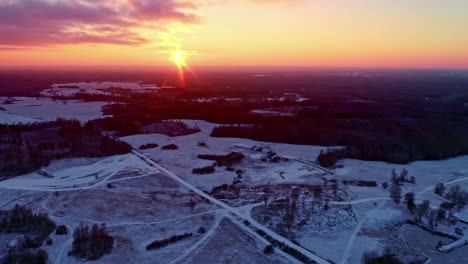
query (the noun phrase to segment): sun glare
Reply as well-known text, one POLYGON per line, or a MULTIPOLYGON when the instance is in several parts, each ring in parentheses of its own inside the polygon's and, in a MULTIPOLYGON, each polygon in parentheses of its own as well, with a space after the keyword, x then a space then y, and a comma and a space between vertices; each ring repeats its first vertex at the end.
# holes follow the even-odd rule
POLYGON ((177 51, 171 51, 172 54, 171 59, 176 65, 178 69, 178 74, 179 82, 181 86, 185 86, 185 80, 184 71, 187 67, 186 62, 186 54, 185 52, 176 50, 177 51))
POLYGON ((172 58, 173 62, 177 65, 178 68, 183 68, 181 67, 186 66, 185 58, 185 54, 183 52, 179 51, 173 51, 172 58))

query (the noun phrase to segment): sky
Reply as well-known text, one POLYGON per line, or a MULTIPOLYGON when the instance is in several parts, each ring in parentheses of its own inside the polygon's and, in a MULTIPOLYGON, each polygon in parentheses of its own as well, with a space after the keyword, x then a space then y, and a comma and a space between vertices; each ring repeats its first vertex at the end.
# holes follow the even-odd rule
POLYGON ((373 67, 396 68, 468 68, 468 1, 464 0, 0 0, 0 66, 37 65, 140 65, 172 66, 176 56, 178 63, 190 66, 289 66, 312 67, 373 67))

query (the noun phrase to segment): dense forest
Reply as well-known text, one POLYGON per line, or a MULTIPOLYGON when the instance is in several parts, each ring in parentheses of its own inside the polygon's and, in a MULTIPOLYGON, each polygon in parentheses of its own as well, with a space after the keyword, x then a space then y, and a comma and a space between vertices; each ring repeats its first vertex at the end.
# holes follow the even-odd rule
MULTIPOLYGON (((263 98, 241 98, 237 100, 216 99, 208 101, 201 101, 176 98, 142 101, 138 103, 113 104, 103 108, 106 115, 114 115, 113 119, 131 120, 130 124, 124 122, 122 126, 131 130, 140 119, 144 123, 153 120, 178 119, 200 119, 223 125, 214 129, 212 137, 238 137, 271 142, 346 147, 345 157, 366 160, 388 161, 394 163, 406 163, 417 160, 438 160, 468 154, 468 109, 463 102, 467 97, 466 92, 454 93, 452 99, 442 98, 433 91, 427 94, 433 94, 434 98, 423 98, 420 92, 407 91, 392 98, 379 94, 366 96, 367 99, 352 100, 350 95, 325 94, 305 101, 297 102, 288 98, 272 97, 271 93, 265 94, 263 98), (279 108, 294 108, 294 114, 286 116, 271 116, 254 114, 251 110, 279 108)), ((112 122, 113 126, 120 122, 112 122)))
POLYGON ((56 121, 23 125, 0 125, 0 176, 6 178, 31 172, 48 165, 53 160, 77 157, 99 157, 111 155, 130 153, 132 147, 126 143, 119 141, 104 135, 90 124, 82 126, 79 121, 58 119, 56 121))
MULTIPOLYGON (((346 152, 338 155, 349 158, 386 161, 394 163, 405 163, 417 160, 438 160, 468 154, 468 79, 465 72, 428 70, 400 70, 311 69, 269 72, 260 75, 249 72, 201 72, 197 79, 188 76, 186 87, 142 94, 120 91, 114 96, 102 98, 98 95, 77 94, 77 99, 113 102, 103 108, 103 114, 113 116, 92 122, 91 127, 113 132, 117 137, 139 133, 163 133, 174 136, 197 132, 197 128, 190 128, 177 124, 172 127, 153 125, 167 119, 199 119, 225 125, 214 129, 212 137, 239 137, 265 141, 299 144, 346 147, 346 152), (295 109, 290 116, 271 116, 255 114, 251 110, 287 108, 295 109), (297 100, 298 96, 307 100, 297 100)), ((89 72, 80 72, 74 77, 61 72, 62 81, 85 76, 87 80, 98 81, 105 77, 109 80, 120 81, 126 78, 128 82, 137 80, 159 85, 175 76, 161 72, 152 75, 148 72, 115 74, 107 73, 100 74, 89 72)))

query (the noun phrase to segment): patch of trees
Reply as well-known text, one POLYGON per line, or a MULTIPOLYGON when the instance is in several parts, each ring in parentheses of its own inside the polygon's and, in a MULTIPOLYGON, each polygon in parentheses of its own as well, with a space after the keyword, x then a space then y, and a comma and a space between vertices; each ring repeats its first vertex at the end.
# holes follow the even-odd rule
POLYGON ((6 211, 0 211, 0 232, 11 233, 20 233, 25 235, 16 245, 9 248, 7 254, 1 259, 1 263, 22 263, 43 264, 47 263, 48 257, 47 252, 39 248, 55 228, 55 223, 45 214, 36 214, 32 212, 32 210, 24 206, 16 205, 12 210, 6 211))
POLYGON ((241 153, 237 152, 232 152, 226 155, 198 155, 199 160, 200 159, 211 160, 216 161, 216 165, 222 167, 220 166, 225 166, 230 167, 240 162, 244 159, 245 156, 241 153))
POLYGON ((109 234, 105 223, 100 226, 94 224, 90 229, 88 225, 81 224, 78 228, 75 229, 73 236, 74 240, 73 242, 72 249, 69 253, 69 255, 74 256, 80 259, 90 260, 94 260, 98 259, 104 255, 112 252, 114 242, 114 238, 109 234))
POLYGON ((334 166, 335 166, 338 161, 347 157, 347 150, 343 148, 332 148, 325 150, 321 150, 318 157, 317 156, 317 161, 321 167, 330 168, 334 166))
POLYGON ((397 184, 406 183, 404 182, 414 184, 416 183, 416 178, 413 176, 409 176, 407 170, 403 168, 400 173, 399 176, 396 172, 395 169, 393 169, 391 175, 391 182, 397 184))
POLYGON ((212 166, 208 166, 206 167, 194 168, 192 171, 193 174, 210 174, 215 172, 215 168, 212 166))
MULTIPOLYGON (((170 136, 179 136, 192 134, 202 131, 197 127, 190 128, 185 123, 177 121, 162 121, 158 115, 139 112, 138 108, 137 106, 135 111, 130 110, 126 113, 121 115, 115 115, 111 117, 102 118, 90 121, 94 126, 106 131, 110 131, 120 137, 138 134, 158 133, 170 136)), ((116 105, 103 106, 104 113, 106 107, 112 107, 116 105)))
POLYGON ((185 234, 175 235, 170 237, 162 240, 157 240, 147 245, 146 249, 148 250, 152 250, 159 249, 173 243, 175 243, 182 240, 192 236, 194 235, 191 233, 183 233, 185 234))
POLYGON ((163 150, 177 150, 178 148, 178 146, 174 144, 169 144, 171 145, 166 145, 161 148, 163 150))
MULTIPOLYGON (((400 203, 402 196, 402 190, 401 186, 402 186, 404 182, 415 184, 417 179, 413 176, 409 177, 408 175, 408 171, 406 169, 402 169, 402 170, 399 175, 396 172, 394 168, 391 173, 391 184, 389 187, 390 198, 396 203, 400 203)), ((414 195, 413 193, 409 193, 405 195, 405 200, 408 204, 408 199, 412 200, 414 203, 414 195)), ((408 209, 410 209, 411 205, 409 205, 408 209)), ((387 186, 388 188, 388 184, 385 183, 387 186)), ((384 188, 386 188, 385 185, 384 188)))
POLYGON ((465 206, 468 202, 468 192, 463 189, 460 185, 453 185, 445 194, 445 198, 451 202, 455 207, 458 211, 459 211, 465 207, 465 206))
MULTIPOLYGON (((468 197, 464 191, 460 186, 454 186, 446 193, 446 199, 450 198, 453 200, 447 199, 451 202, 442 202, 438 208, 431 206, 430 201, 425 199, 421 204, 416 204, 416 198, 414 193, 410 192, 405 194, 404 199, 408 210, 414 217, 414 223, 423 228, 436 232, 435 229, 441 222, 451 225, 455 224, 458 220, 453 211, 456 209, 460 210, 468 200, 468 198, 463 199, 459 197, 468 197)), ((392 183, 392 187, 396 184, 392 183)))
POLYGON ((17 204, 11 211, 0 211, 0 232, 9 233, 21 233, 26 235, 26 237, 23 244, 25 248, 37 248, 41 246, 43 242, 55 229, 56 225, 46 214, 39 214, 33 213, 31 209, 17 204))
MULTIPOLYGON (((351 180, 343 180, 342 183, 346 185, 351 185, 363 187, 377 187, 378 185, 376 181, 372 181, 358 180, 359 181, 351 180)), ((330 182, 333 182, 331 179, 330 182)), ((336 180, 335 181, 336 183, 336 180)))
POLYGON ((56 121, 40 123, 17 125, 0 125, 0 177, 11 177, 31 172, 37 170, 42 167, 49 165, 52 160, 77 157, 98 157, 129 153, 132 148, 126 143, 106 136, 90 124, 83 126, 76 120, 69 120, 57 119, 56 121))
POLYGON ((139 148, 140 150, 144 150, 148 149, 157 148, 158 146, 158 144, 150 143, 149 144, 145 144, 140 146, 139 148))

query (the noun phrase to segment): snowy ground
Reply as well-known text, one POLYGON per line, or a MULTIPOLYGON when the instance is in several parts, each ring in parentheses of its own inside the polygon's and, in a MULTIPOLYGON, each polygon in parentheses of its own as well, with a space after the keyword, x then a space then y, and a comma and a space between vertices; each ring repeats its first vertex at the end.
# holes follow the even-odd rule
POLYGON ((54 84, 52 87, 41 92, 41 95, 46 96, 72 96, 77 93, 81 93, 98 94, 109 95, 113 93, 110 91, 105 91, 105 90, 113 88, 128 89, 134 92, 139 92, 156 91, 162 88, 174 88, 172 87, 159 87, 154 84, 143 84, 124 82, 80 82, 78 83, 54 84))
MULTIPOLYGON (((142 143, 173 144, 179 145, 179 149, 174 151, 164 151, 159 148, 144 151, 145 155, 159 162, 199 188, 209 190, 214 186, 232 182, 233 174, 220 168, 213 174, 205 175, 195 175, 190 172, 192 168, 210 165, 211 161, 201 160, 195 157, 199 154, 226 154, 233 151, 242 152, 247 158, 240 164, 236 165, 236 169, 241 169, 245 171, 243 182, 249 185, 293 183, 320 184, 322 178, 335 179, 339 182, 343 180, 375 180, 380 186, 370 187, 346 186, 350 202, 338 202, 337 204, 352 204, 359 221, 350 227, 337 227, 337 232, 308 235, 304 233, 298 238, 303 246, 317 253, 323 258, 332 260, 337 263, 360 263, 362 254, 367 251, 378 249, 401 242, 401 238, 374 237, 361 230, 380 230, 382 226, 413 218, 407 212, 403 205, 397 206, 390 201, 388 191, 382 188, 381 183, 389 181, 391 170, 396 169, 398 173, 405 167, 411 176, 416 176, 417 184, 404 184, 402 194, 411 191, 416 193, 417 201, 428 199, 433 206, 438 206, 443 199, 433 194, 433 188, 436 183, 443 182, 448 185, 459 184, 468 188, 468 156, 440 161, 422 161, 404 165, 398 165, 379 162, 369 162, 354 160, 345 160, 342 168, 335 169, 331 175, 307 165, 298 163, 297 160, 305 160, 311 163, 319 153, 320 147, 270 143, 234 138, 212 138, 208 136, 215 125, 202 121, 186 121, 201 128, 202 132, 186 136, 171 138, 160 134, 138 135, 122 138, 136 148, 142 143), (263 164, 258 160, 263 154, 250 150, 251 146, 260 146, 266 149, 272 149, 280 155, 292 159, 286 162, 263 164), (207 145, 201 148, 197 142, 203 142, 207 145), (284 178, 278 177, 281 171, 284 178), (338 251, 336 245, 342 245, 338 251)), ((407 246, 400 249, 406 252, 415 259, 423 259, 425 255, 407 246)), ((446 233, 453 234, 454 227, 449 228, 439 227, 446 233)), ((460 249, 448 254, 459 254, 460 249)), ((464 215, 468 210, 464 210, 460 213, 464 215)))
MULTIPOLYGON (((436 207, 444 199, 432 193, 435 183, 442 182, 449 186, 457 183, 468 189, 468 156, 441 161, 424 161, 403 165, 352 160, 343 160, 342 167, 329 172, 316 166, 314 161, 322 147, 271 143, 235 138, 213 138, 209 136, 216 124, 193 120, 183 120, 191 127, 199 127, 202 132, 178 137, 170 137, 160 134, 135 135, 121 138, 136 148, 147 143, 157 143, 159 147, 129 154, 97 159, 72 159, 57 161, 43 169, 55 177, 49 178, 33 173, 0 182, 0 208, 8 209, 19 203, 49 214, 57 224, 64 224, 71 229, 83 222, 89 224, 105 222, 116 239, 113 253, 105 256, 95 263, 301 263, 278 249, 271 255, 264 255, 263 248, 270 243, 253 230, 260 229, 270 236, 289 245, 297 247, 298 251, 322 263, 360 263, 363 252, 391 247, 405 255, 405 261, 418 260, 427 263, 457 263, 468 258, 468 253, 464 247, 443 254, 435 249, 439 240, 448 245, 452 240, 438 237, 419 228, 405 223, 411 216, 405 208, 404 204, 396 205, 389 199, 388 191, 381 187, 382 182, 389 182, 391 170, 407 169, 410 176, 416 176, 416 184, 404 183, 402 194, 413 190, 418 202, 427 199, 436 207), (336 208, 352 208, 353 218, 346 223, 329 219, 327 228, 319 232, 311 226, 304 228, 295 238, 299 246, 273 232, 274 228, 264 226, 252 218, 251 211, 262 203, 234 207, 209 195, 209 191, 215 186, 232 183, 237 173, 218 166, 214 174, 200 175, 191 173, 193 168, 210 165, 214 162, 197 158, 199 154, 227 154, 231 152, 241 152, 245 157, 241 163, 234 165, 234 169, 243 170, 242 183, 246 188, 260 185, 293 184, 321 185, 324 178, 337 180, 342 190, 346 192, 345 200, 329 201, 331 208, 329 217, 338 219, 336 208), (185 232, 192 232, 195 236, 158 250, 148 251, 144 248, 152 241, 185 232), (340 184, 344 180, 370 180, 378 182, 378 187, 362 187, 340 184), (287 159, 276 163, 262 161, 270 150, 287 159), (175 150, 162 150, 161 146, 176 144, 179 148, 175 150), (192 210, 188 204, 192 198, 197 202, 192 210), (252 150, 253 146, 262 147, 263 151, 252 150), (203 226, 207 233, 199 233, 198 229, 203 226), (247 219, 253 229, 242 223, 247 219)), ((55 244, 46 247, 52 263, 81 263, 67 254, 72 244, 71 234, 64 236, 51 235, 55 244)), ((451 227, 440 226, 439 230, 455 236, 454 228, 459 227, 468 235, 467 225, 458 224, 451 227)), ((3 105, 8 111, 14 113, 14 107, 22 108, 16 104, 32 104, 34 99, 25 99, 12 105, 3 105)), ((57 102, 44 103, 47 99, 41 99, 51 113, 53 108, 62 104, 57 102)), ((28 113, 23 109, 20 116, 34 118, 34 110, 28 113)), ((317 214, 311 223, 325 222, 317 214)), ((467 209, 460 211, 460 216, 465 218, 468 213, 467 209)), ((68 107, 73 108, 74 103, 69 102, 68 107)), ((80 119, 88 116, 83 112, 80 119)))
POLYGON ((228 171, 222 167, 216 167, 216 173, 203 175, 192 174, 192 169, 212 165, 214 161, 199 159, 197 155, 204 154, 225 155, 231 152, 240 152, 245 155, 245 159, 233 168, 245 171, 242 181, 250 185, 272 184, 279 183, 306 183, 321 182, 321 175, 325 174, 324 171, 294 160, 299 159, 314 160, 322 148, 318 147, 269 143, 237 138, 216 138, 210 137, 211 129, 217 125, 205 121, 185 120, 188 125, 199 127, 202 131, 191 135, 176 137, 170 137, 160 134, 136 135, 120 138, 136 148, 146 143, 157 143, 160 147, 142 151, 147 156, 159 162, 189 182, 205 190, 210 190, 215 186, 223 184, 230 184, 236 176, 236 172, 228 171), (265 157, 268 150, 273 150, 282 156, 292 160, 277 163, 263 162, 260 160, 265 157), (176 144, 179 148, 175 150, 162 150, 161 145, 176 144), (251 150, 253 146, 262 146, 265 150, 261 152, 251 150), (199 146, 200 142, 204 142, 207 146, 199 146))
POLYGON ((20 97, 8 98, 4 97, 0 99, 0 103, 6 100, 12 100, 14 104, 3 104, 0 106, 7 110, 5 111, 0 110, 0 123, 5 124, 28 123, 32 122, 49 121, 59 118, 76 119, 84 122, 102 117, 101 107, 107 103, 101 102, 83 102, 75 100, 60 101, 41 97, 36 98, 30 97, 20 97))

